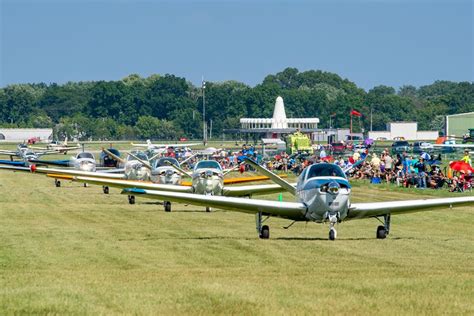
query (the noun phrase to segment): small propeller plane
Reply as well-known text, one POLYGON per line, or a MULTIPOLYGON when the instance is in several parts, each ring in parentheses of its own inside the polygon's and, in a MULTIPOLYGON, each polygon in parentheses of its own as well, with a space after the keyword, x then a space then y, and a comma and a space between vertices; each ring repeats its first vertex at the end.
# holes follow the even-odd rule
POLYGON ((263 239, 269 238, 270 232, 268 225, 263 225, 263 216, 273 216, 285 218, 294 221, 288 227, 297 221, 324 223, 329 222, 329 240, 335 240, 337 236, 335 225, 348 220, 370 218, 383 218, 383 225, 377 227, 376 238, 381 239, 386 238, 390 231, 391 215, 447 208, 470 205, 474 205, 474 196, 382 202, 350 203, 351 186, 345 174, 339 166, 327 163, 314 164, 304 169, 300 176, 296 186, 289 183, 272 172, 262 167, 252 160, 246 159, 246 162, 262 173, 268 176, 278 185, 295 196, 295 202, 277 202, 265 200, 191 194, 183 192, 168 192, 161 190, 153 190, 136 187, 123 189, 122 194, 141 196, 153 199, 164 200, 201 206, 213 207, 256 214, 256 226, 259 237, 263 239))
POLYGON ((173 148, 184 147, 188 147, 200 145, 202 143, 189 143, 169 144, 153 144, 149 138, 147 141, 146 139, 146 144, 141 144, 131 143, 132 146, 137 147, 143 147, 148 149, 149 150, 165 149, 173 147, 173 148))
MULTIPOLYGON (((16 151, 8 150, 0 150, 0 155, 3 155, 10 156, 10 161, 13 162, 13 157, 16 157, 22 159, 24 163, 27 163, 29 160, 36 159, 44 155, 58 153, 55 151, 47 151, 35 152, 28 147, 27 145, 23 144, 19 144, 17 147, 16 151)), ((3 164, 11 164, 7 162, 9 161, 2 161, 3 164)))
POLYGON ((47 144, 46 147, 39 147, 31 146, 29 147, 33 149, 46 150, 52 150, 56 152, 57 153, 62 153, 66 155, 68 151, 72 151, 74 150, 81 149, 80 143, 75 146, 69 146, 68 143, 68 139, 66 136, 64 142, 53 141, 47 144))

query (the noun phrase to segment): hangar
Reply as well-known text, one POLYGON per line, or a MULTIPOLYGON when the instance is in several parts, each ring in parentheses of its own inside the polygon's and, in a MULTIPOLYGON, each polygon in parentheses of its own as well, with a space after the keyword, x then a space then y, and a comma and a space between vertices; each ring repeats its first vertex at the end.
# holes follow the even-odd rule
POLYGON ((53 129, 51 128, 46 129, 24 128, 0 128, 0 142, 25 142, 31 138, 38 138, 42 141, 48 141, 52 140, 53 134, 53 129))

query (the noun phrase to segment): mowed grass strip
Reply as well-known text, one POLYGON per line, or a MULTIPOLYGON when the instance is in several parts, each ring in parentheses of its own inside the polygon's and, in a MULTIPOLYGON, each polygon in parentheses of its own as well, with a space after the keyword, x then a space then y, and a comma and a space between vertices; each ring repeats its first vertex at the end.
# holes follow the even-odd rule
MULTIPOLYGON (((375 230, 379 222, 374 219, 347 222, 338 226, 338 240, 331 242, 327 240, 328 225, 298 223, 286 231, 283 227, 290 221, 273 218, 268 221, 271 228, 271 240, 258 240, 253 215, 219 210, 207 214, 203 208, 173 204, 173 212, 165 213, 162 206, 152 200, 137 198, 137 204, 129 205, 119 189, 111 189, 111 195, 104 195, 98 186, 84 187, 76 183, 64 182, 61 188, 54 187, 53 180, 40 175, 0 172, 0 314, 323 314, 473 314, 474 261, 473 209, 468 207, 450 210, 393 216, 390 236, 385 240, 375 240, 375 230)), ((415 190, 403 190, 371 185, 361 182, 354 186, 354 202, 420 198, 447 194, 415 190)), ((270 195, 263 198, 277 200, 277 195, 270 195)), ((290 201, 291 197, 284 193, 283 200, 290 201)))

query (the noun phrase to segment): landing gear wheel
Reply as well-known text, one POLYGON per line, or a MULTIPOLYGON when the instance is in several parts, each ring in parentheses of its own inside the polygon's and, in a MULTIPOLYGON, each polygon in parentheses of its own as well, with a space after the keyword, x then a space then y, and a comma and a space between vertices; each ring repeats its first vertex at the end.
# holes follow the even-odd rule
POLYGON ((212 208, 210 207, 206 207, 206 212, 211 212, 212 210, 212 208))
POLYGON ((128 198, 129 204, 135 204, 135 196, 132 195, 131 197, 129 194, 128 198))
POLYGON ((260 232, 259 237, 259 238, 264 239, 269 239, 270 235, 269 226, 267 225, 263 225, 260 232))
POLYGON ((164 201, 164 208, 165 212, 171 212, 171 202, 167 201, 164 201))
POLYGON ((88 184, 86 183, 83 184, 84 187, 88 187, 88 184))
POLYGON ((329 231, 329 240, 334 241, 336 239, 337 235, 337 231, 333 228, 332 227, 329 231))
POLYGON ((384 226, 379 226, 377 227, 376 238, 379 239, 385 239, 387 237, 388 233, 384 226))
POLYGON ((55 179, 55 186, 57 187, 61 187, 61 182, 59 180, 55 179))
POLYGON ((107 186, 103 186, 103 193, 105 194, 109 194, 109 187, 107 186))

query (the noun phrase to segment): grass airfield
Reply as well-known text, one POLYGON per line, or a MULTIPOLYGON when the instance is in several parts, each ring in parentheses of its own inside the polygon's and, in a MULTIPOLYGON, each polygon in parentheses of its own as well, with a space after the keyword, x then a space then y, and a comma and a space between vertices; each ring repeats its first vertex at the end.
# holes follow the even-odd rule
MULTIPOLYGON (((348 222, 338 225, 338 241, 327 241, 328 225, 297 223, 288 230, 283 229, 290 221, 272 218, 267 222, 271 228, 271 240, 258 240, 253 215, 219 210, 207 214, 203 208, 173 204, 173 213, 165 213, 162 206, 152 200, 137 198, 137 204, 129 205, 120 190, 111 188, 111 195, 104 195, 98 186, 84 187, 77 183, 64 182, 61 188, 54 187, 53 180, 40 175, 0 172, 0 314, 247 314, 252 315, 285 314, 435 314, 472 315, 474 311, 474 210, 468 207, 451 210, 393 216, 390 236, 385 240, 375 240, 375 231, 380 222, 372 219, 348 222)), ((454 195, 446 192, 421 191, 356 183, 353 192, 353 202, 390 200, 454 195)), ((277 195, 270 195, 263 198, 277 200, 277 195)), ((290 201, 291 197, 284 193, 283 200, 290 201)))

